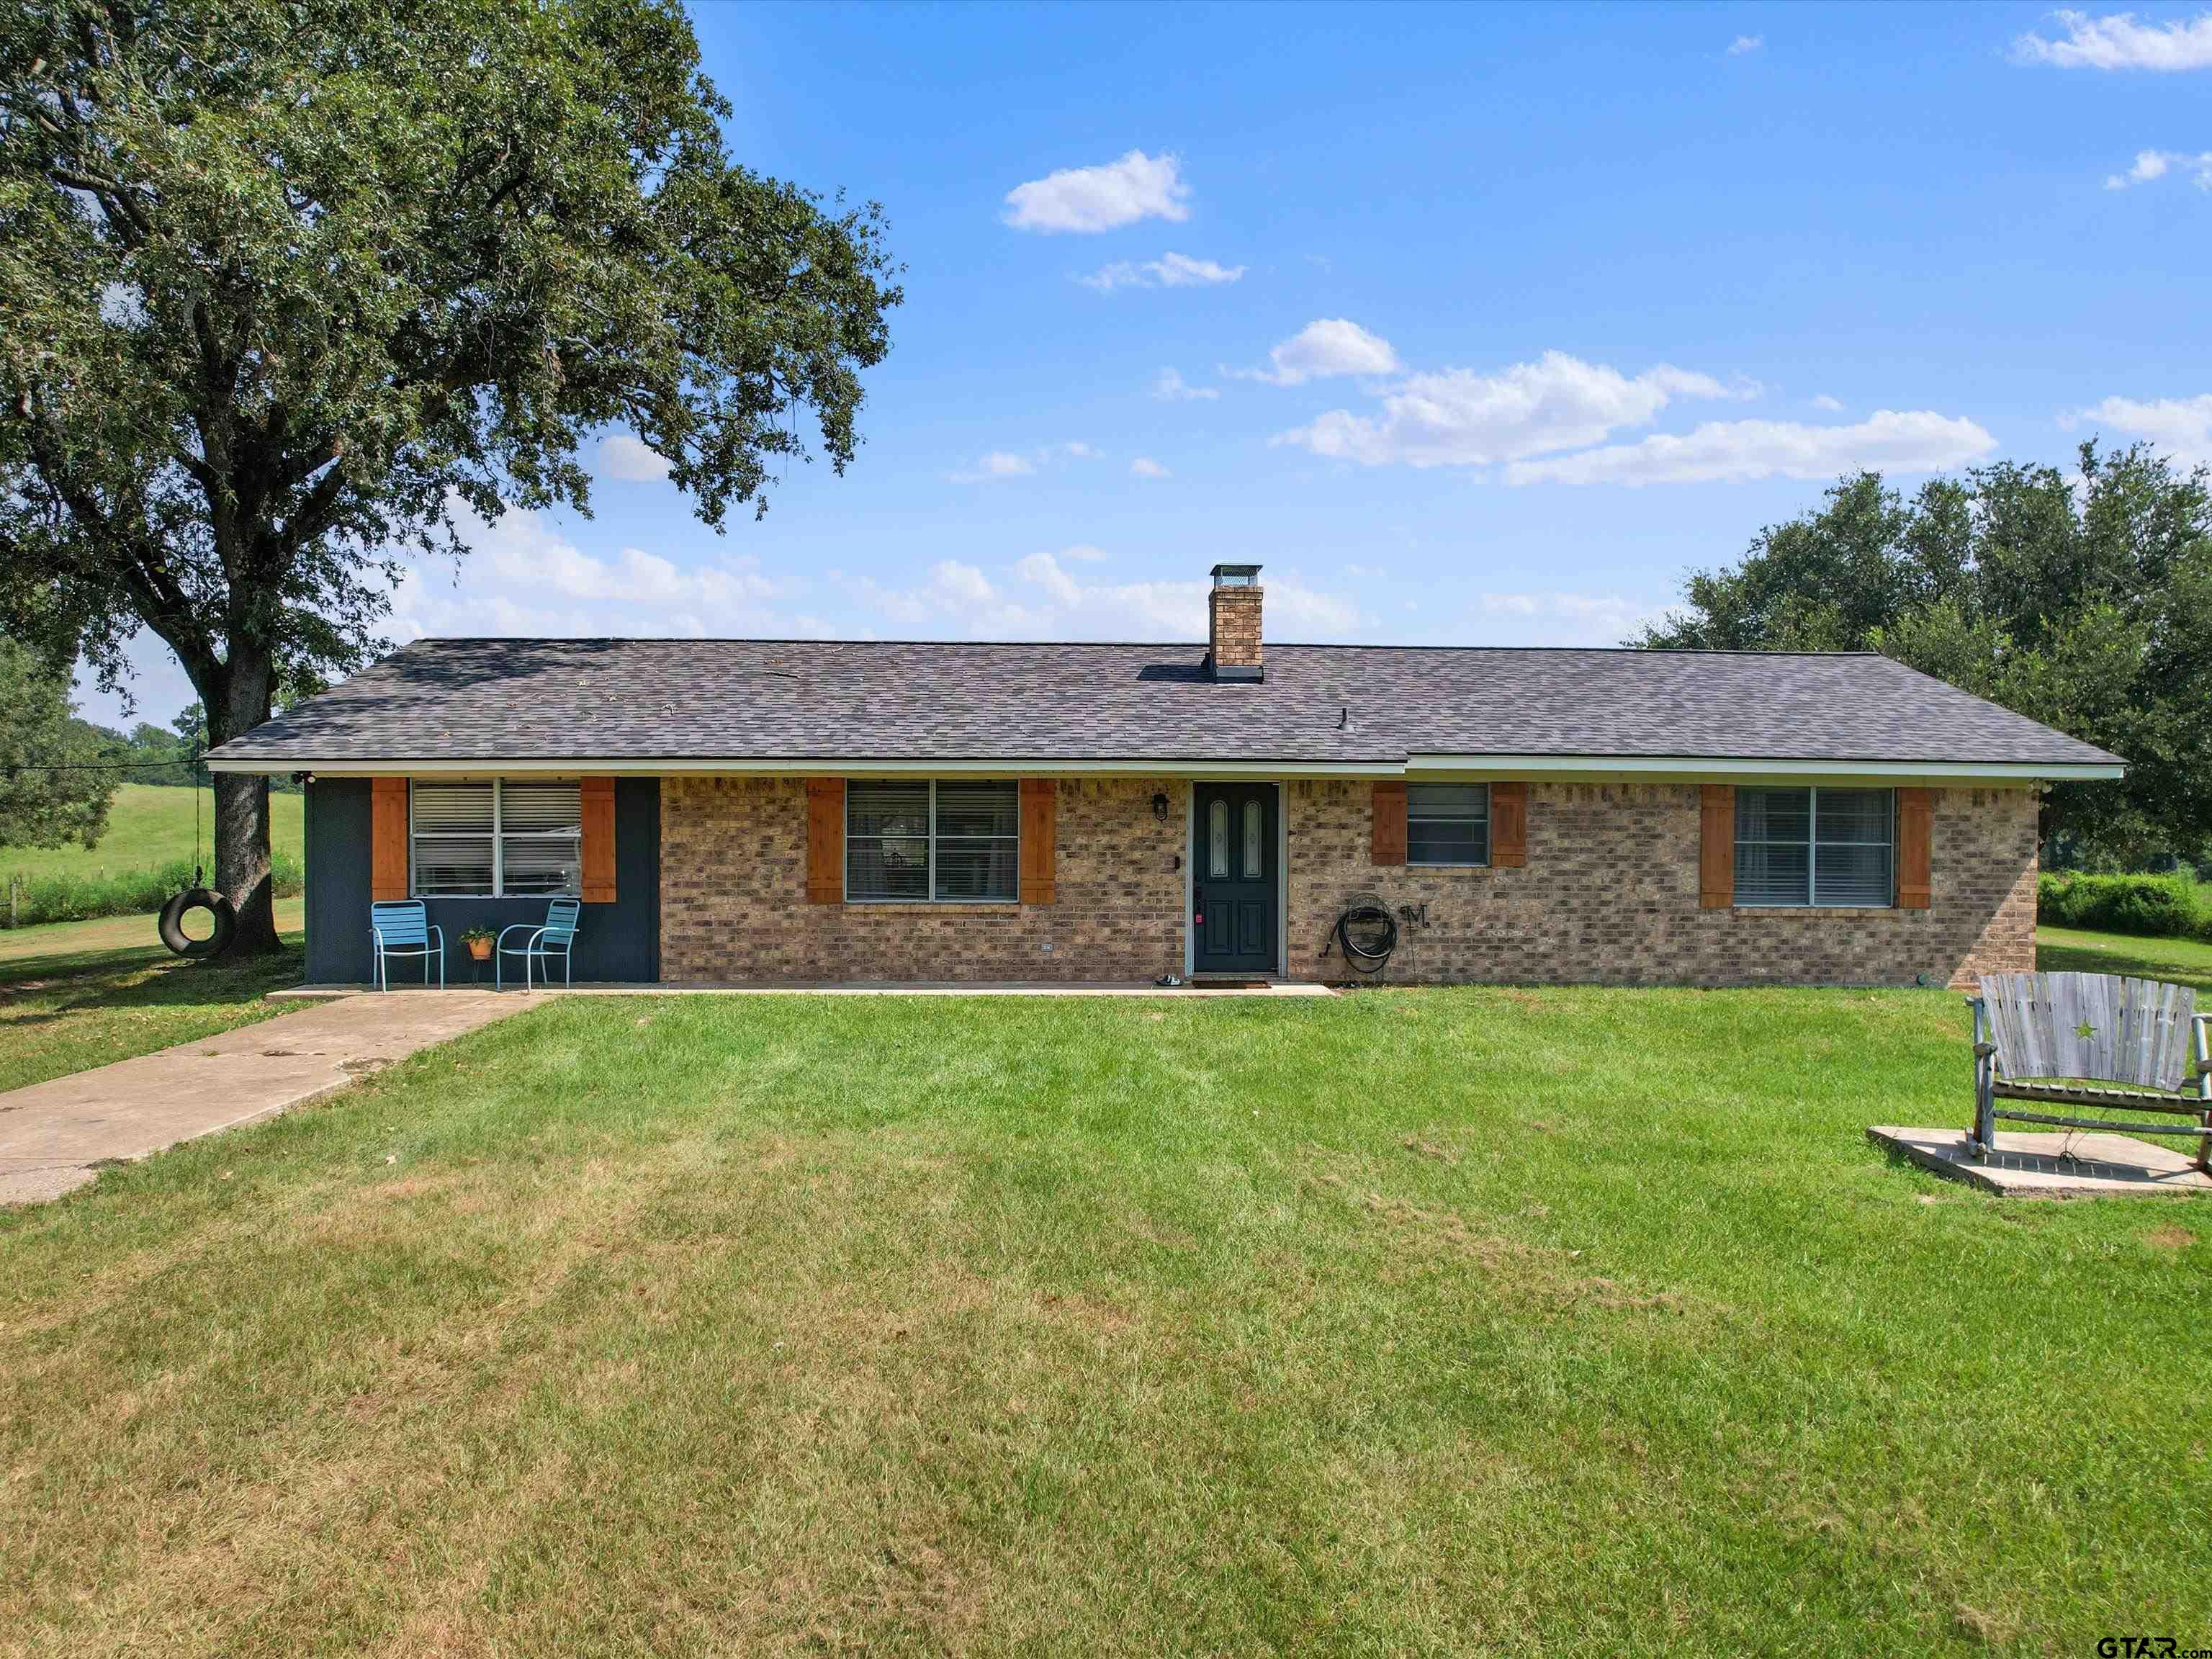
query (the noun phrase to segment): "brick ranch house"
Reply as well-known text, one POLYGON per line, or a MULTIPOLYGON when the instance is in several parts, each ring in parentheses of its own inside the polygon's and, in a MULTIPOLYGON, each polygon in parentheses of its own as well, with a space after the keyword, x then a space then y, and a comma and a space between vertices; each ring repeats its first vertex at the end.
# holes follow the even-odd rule
POLYGON ((1146 981, 1169 972, 1352 981, 1335 925, 1363 896, 1401 917, 1394 981, 1945 984, 2033 965, 2039 785, 2122 775, 2118 758, 1876 655, 1263 645, 1257 567, 1217 567, 1205 646, 576 639, 422 641, 212 752, 214 769, 307 778, 307 976, 319 983, 367 981, 371 899, 421 896, 455 949, 462 927, 541 918, 549 893, 580 896, 580 981, 1146 981))

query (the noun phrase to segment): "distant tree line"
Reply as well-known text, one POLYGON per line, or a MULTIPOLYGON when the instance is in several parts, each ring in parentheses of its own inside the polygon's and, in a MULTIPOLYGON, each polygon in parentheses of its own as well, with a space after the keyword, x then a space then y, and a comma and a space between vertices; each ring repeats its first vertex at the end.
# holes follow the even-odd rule
POLYGON ((2212 866, 2212 473, 2181 470, 2142 445, 2101 454, 2094 442, 2081 445, 2075 470, 2005 462, 1927 482, 1908 498, 1871 471, 1839 480, 1819 507, 1757 533, 1739 564, 1692 574, 1681 607, 1633 642, 1648 647, 1876 651, 2124 757, 2130 764, 2125 782, 2057 783, 2044 796, 2041 823, 2046 864, 2108 869, 2160 869, 2180 860, 2212 866))
MULTIPOLYGON (((88 720, 75 712, 71 668, 9 639, 0 638, 0 847, 54 847, 74 840, 88 848, 97 846, 105 832, 112 795, 124 782, 163 787, 204 786, 209 779, 197 763, 204 751, 204 722, 199 703, 188 704, 166 727, 142 720, 127 732, 88 720)), ((296 789, 288 780, 277 780, 276 788, 296 789)))

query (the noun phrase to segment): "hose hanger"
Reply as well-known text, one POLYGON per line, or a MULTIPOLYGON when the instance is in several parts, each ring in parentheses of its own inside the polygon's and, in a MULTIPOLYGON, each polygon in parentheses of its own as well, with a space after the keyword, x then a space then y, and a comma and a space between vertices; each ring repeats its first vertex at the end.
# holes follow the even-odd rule
POLYGON ((1354 895, 1336 921, 1333 936, 1347 965, 1357 972, 1371 976, 1380 974, 1385 968, 1401 938, 1398 920, 1379 895, 1364 891, 1354 895))

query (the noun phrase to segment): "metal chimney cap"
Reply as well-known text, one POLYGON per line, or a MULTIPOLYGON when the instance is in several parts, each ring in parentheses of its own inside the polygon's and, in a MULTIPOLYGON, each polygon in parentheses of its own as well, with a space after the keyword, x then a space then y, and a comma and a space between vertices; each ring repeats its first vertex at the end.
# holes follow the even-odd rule
POLYGON ((1222 564, 1213 566, 1211 572, 1215 587, 1258 586, 1258 576, 1261 567, 1257 564, 1222 564))

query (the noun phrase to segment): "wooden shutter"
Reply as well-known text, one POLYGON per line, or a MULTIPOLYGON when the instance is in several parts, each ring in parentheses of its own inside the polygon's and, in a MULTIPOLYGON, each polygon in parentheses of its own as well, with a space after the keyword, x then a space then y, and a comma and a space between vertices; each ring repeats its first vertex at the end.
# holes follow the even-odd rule
POLYGON ((805 781, 807 807, 806 844, 806 897, 809 903, 839 903, 843 898, 843 853, 845 818, 845 781, 841 778, 810 778, 805 781))
POLYGON ((1407 852, 1407 786, 1403 781, 1376 781, 1372 787, 1372 820, 1371 864, 1377 866, 1405 865, 1407 852))
POLYGON ((1057 782, 1049 779, 1023 779, 1019 786, 1019 898, 1023 905, 1052 905, 1056 900, 1055 862, 1056 852, 1057 782))
POLYGON ((1506 781, 1490 786, 1492 848, 1492 866, 1521 867, 1526 865, 1528 784, 1524 781, 1506 781))
POLYGON ((1897 903, 1899 908, 1929 908, 1931 902, 1931 846, 1933 790, 1917 787, 1897 789, 1897 903))
POLYGON ((584 902, 611 903, 617 900, 614 780, 611 777, 587 777, 580 780, 581 831, 581 897, 584 902))
POLYGON ((1735 878, 1735 788, 1730 785, 1705 785, 1701 787, 1699 873, 1701 908, 1732 908, 1735 878))
POLYGON ((371 901, 379 902, 405 900, 409 896, 409 786, 407 779, 380 777, 372 781, 371 901))

